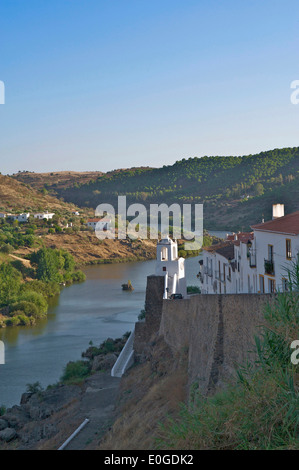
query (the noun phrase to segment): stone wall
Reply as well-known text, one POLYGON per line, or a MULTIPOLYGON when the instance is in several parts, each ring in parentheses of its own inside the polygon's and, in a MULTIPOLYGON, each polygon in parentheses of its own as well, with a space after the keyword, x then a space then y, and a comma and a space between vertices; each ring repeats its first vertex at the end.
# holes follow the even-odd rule
POLYGON ((159 332, 162 314, 164 287, 164 277, 152 275, 147 277, 147 282, 145 302, 145 321, 139 322, 135 324, 135 335, 134 344, 135 362, 143 362, 148 354, 150 353, 151 341, 152 336, 159 332))
POLYGON ((248 351, 252 350, 254 343, 254 336, 259 333, 259 327, 263 322, 263 310, 266 303, 274 300, 272 295, 246 294, 226 295, 194 295, 188 299, 173 301, 163 301, 162 313, 159 333, 174 352, 179 350, 183 347, 189 347, 189 363, 188 367, 189 383, 197 382, 203 394, 207 394, 222 386, 224 381, 228 380, 234 376, 236 364, 244 363, 247 359, 252 360, 253 356, 248 351))
POLYGON ((158 336, 162 336, 167 345, 171 348, 173 354, 179 354, 187 348, 189 352, 188 369, 189 385, 196 382, 203 394, 212 393, 235 375, 235 365, 244 363, 248 358, 251 362, 254 358, 252 351, 254 344, 254 337, 258 335, 264 318, 263 313, 265 304, 272 302, 275 296, 270 294, 243 294, 193 295, 186 299, 178 300, 163 300, 164 284, 164 276, 148 276, 147 281, 145 308, 146 312, 145 321, 137 323, 135 327, 135 340, 134 344, 135 358, 136 362, 143 362, 150 357, 152 348, 158 336))

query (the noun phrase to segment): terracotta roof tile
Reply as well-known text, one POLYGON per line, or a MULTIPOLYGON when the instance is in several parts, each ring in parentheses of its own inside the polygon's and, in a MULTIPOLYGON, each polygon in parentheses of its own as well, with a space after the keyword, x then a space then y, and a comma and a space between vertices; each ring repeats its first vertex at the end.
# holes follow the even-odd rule
POLYGON ((299 235, 299 211, 287 215, 282 217, 259 224, 251 227, 254 230, 272 232, 289 234, 290 235, 299 235))

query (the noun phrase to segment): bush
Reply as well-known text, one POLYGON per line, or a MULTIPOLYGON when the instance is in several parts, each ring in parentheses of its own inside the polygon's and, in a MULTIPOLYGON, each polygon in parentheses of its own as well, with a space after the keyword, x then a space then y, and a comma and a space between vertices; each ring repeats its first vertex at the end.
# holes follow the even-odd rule
POLYGON ((72 278, 73 282, 84 282, 86 279, 86 275, 81 271, 79 270, 72 273, 72 278))
POLYGON ((81 382, 87 377, 89 376, 91 372, 91 368, 89 362, 88 362, 80 360, 79 361, 73 362, 69 362, 66 366, 64 370, 63 374, 61 378, 61 382, 65 384, 75 384, 81 382))
POLYGON ((1 252, 6 254, 10 254, 13 253, 14 249, 10 244, 6 244, 1 247, 1 252))
POLYGON ((15 318, 16 312, 23 314, 29 317, 33 316, 34 318, 38 318, 39 316, 39 312, 38 308, 34 303, 23 300, 21 300, 11 305, 10 311, 10 316, 15 318))
POLYGON ((35 305, 37 307, 38 311, 38 315, 45 315, 48 309, 48 305, 46 300, 43 296, 43 295, 37 292, 32 291, 28 291, 23 293, 22 293, 20 297, 20 301, 25 301, 35 305))
POLYGON ((40 382, 34 382, 36 383, 28 384, 27 385, 26 392, 29 393, 36 394, 34 393, 39 393, 43 391, 43 387, 41 386, 40 382))
POLYGON ((200 288, 197 286, 188 286, 187 289, 187 294, 200 294, 201 292, 200 288))

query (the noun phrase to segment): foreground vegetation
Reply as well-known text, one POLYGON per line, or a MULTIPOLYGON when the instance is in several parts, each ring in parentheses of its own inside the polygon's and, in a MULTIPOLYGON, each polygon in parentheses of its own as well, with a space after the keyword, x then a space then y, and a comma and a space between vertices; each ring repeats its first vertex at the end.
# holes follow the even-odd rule
POLYGON ((256 363, 240 367, 237 371, 238 379, 237 383, 211 397, 204 397, 194 390, 189 405, 183 406, 179 419, 169 420, 161 429, 159 447, 175 449, 217 449, 262 450, 299 449, 299 380, 298 367, 291 362, 291 343, 299 337, 299 266, 295 265, 293 271, 289 276, 290 292, 278 294, 274 305, 266 307, 265 316, 267 326, 263 328, 261 337, 256 338, 256 363))

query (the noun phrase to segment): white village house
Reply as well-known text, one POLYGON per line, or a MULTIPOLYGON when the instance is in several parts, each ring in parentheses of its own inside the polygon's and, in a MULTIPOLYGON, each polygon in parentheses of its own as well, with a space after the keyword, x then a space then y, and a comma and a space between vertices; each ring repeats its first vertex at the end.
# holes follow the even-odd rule
POLYGON ((288 270, 292 269, 292 264, 298 260, 299 254, 299 211, 288 215, 284 216, 284 205, 278 204, 273 206, 273 215, 272 220, 252 226, 253 233, 240 233, 218 245, 209 247, 203 251, 203 257, 201 271, 199 275, 202 285, 201 292, 205 294, 222 293, 232 294, 239 293, 272 293, 276 291, 284 291, 288 289, 288 270))
MULTIPOLYGON (((9 219, 23 223, 24 222, 28 222, 30 215, 30 213, 23 213, 21 214, 6 214, 6 218, 9 219)), ((5 218, 5 215, 4 216, 5 218)))
POLYGON ((47 210, 46 212, 36 213, 34 214, 34 218, 41 220, 46 219, 46 220, 50 220, 54 217, 55 213, 49 213, 47 210))

